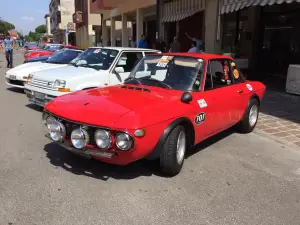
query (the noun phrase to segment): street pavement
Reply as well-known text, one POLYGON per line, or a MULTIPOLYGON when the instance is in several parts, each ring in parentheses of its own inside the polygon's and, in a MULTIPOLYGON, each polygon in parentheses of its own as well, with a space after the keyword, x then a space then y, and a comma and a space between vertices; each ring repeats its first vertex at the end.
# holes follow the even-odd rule
MULTIPOLYGON (((273 140, 268 137, 254 133, 246 135, 237 134, 231 129, 197 146, 187 157, 183 170, 178 176, 171 178, 164 177, 159 173, 155 163, 141 161, 125 167, 109 165, 80 158, 49 142, 44 136, 44 130, 41 124, 41 110, 29 104, 23 92, 6 86, 4 76, 6 63, 1 53, 0 57, 1 75, 0 85, 0 225, 124 225, 128 224, 133 225, 200 225, 204 224, 225 225, 255 225, 274 225, 278 224, 299 225, 300 217, 300 150, 273 140)), ((16 52, 14 62, 21 63, 23 59, 21 52, 16 52)))

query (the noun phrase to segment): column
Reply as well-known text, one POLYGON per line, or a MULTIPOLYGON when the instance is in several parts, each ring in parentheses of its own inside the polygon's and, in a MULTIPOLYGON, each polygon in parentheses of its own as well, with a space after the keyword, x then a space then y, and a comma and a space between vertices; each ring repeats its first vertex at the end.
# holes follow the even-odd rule
POLYGON ((129 37, 128 35, 129 31, 128 33, 127 22, 127 16, 124 14, 122 14, 122 47, 128 47, 129 43, 128 42, 129 37))
POLYGON ((109 39, 108 35, 108 31, 106 23, 106 20, 103 20, 102 29, 102 42, 103 46, 107 46, 108 42, 108 37, 109 39))
POLYGON ((210 1, 206 1, 205 16, 205 52, 210 53, 220 53, 221 49, 221 41, 217 40, 218 24, 219 3, 219 1, 217 0, 208 0, 210 1))
POLYGON ((143 14, 142 9, 138 8, 140 9, 137 9, 136 14, 136 42, 138 42, 140 40, 141 36, 143 33, 143 14))
POLYGON ((116 39, 115 24, 115 18, 112 17, 111 20, 111 31, 110 29, 111 33, 111 46, 115 46, 116 44, 116 39))

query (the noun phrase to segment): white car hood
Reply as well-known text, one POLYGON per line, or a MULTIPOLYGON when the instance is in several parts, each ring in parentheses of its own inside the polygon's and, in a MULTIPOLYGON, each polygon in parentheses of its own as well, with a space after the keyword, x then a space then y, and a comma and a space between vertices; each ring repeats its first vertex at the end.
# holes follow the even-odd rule
POLYGON ((53 81, 57 79, 65 80, 69 80, 75 78, 82 77, 90 75, 98 74, 104 71, 99 70, 99 71, 92 68, 78 67, 76 67, 69 65, 68 66, 60 68, 57 68, 49 70, 45 70, 33 73, 34 79, 45 80, 49 81, 53 81))
POLYGON ((26 63, 18 66, 8 71, 7 72, 8 75, 13 75, 19 77, 27 76, 32 73, 39 71, 46 70, 54 68, 58 68, 67 66, 67 64, 56 64, 37 62, 34 62, 30 63, 26 63))

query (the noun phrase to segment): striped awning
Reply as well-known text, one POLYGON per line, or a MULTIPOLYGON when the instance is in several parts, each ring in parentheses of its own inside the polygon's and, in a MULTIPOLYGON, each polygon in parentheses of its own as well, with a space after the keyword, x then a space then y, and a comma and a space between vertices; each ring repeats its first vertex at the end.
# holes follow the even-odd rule
POLYGON ((240 10, 247 7, 252 6, 262 6, 278 4, 286 3, 299 2, 300 4, 300 0, 220 0, 220 14, 224 14, 240 10))
POLYGON ((182 20, 195 14, 201 11, 205 11, 205 0, 174 0, 169 2, 168 2, 163 5, 162 16, 162 22, 173 22, 182 20))

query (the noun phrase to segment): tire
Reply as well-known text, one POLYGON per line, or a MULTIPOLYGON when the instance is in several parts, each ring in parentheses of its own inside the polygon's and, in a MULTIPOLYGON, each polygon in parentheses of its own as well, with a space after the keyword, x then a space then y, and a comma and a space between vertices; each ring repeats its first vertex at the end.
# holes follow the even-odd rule
POLYGON ((163 150, 161 155, 160 158, 160 167, 162 172, 168 175, 174 176, 178 174, 181 170, 183 166, 186 151, 187 147, 187 137, 186 132, 184 126, 180 125, 176 127, 170 132, 170 133, 164 144, 163 150), (178 143, 179 139, 181 139, 181 143, 180 145, 182 146, 180 151, 177 151, 178 147, 178 143))
POLYGON ((251 133, 254 129, 257 123, 259 114, 259 104, 258 100, 254 98, 255 99, 251 99, 249 103, 246 111, 241 121, 237 124, 237 128, 239 132, 244 133, 251 133), (252 118, 252 122, 250 118, 252 117, 252 118), (251 116, 250 114, 252 114, 252 116, 251 116))

